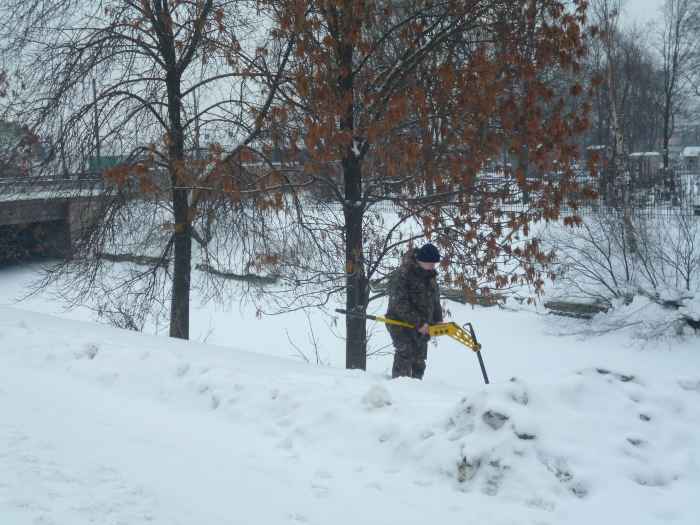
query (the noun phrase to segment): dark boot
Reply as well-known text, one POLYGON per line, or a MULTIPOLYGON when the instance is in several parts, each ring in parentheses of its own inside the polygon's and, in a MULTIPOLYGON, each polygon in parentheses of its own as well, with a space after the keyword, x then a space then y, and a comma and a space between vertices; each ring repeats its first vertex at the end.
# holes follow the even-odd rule
POLYGON ((413 362, 412 365, 412 377, 415 378, 422 380, 426 366, 425 361, 421 361, 417 362, 413 362))

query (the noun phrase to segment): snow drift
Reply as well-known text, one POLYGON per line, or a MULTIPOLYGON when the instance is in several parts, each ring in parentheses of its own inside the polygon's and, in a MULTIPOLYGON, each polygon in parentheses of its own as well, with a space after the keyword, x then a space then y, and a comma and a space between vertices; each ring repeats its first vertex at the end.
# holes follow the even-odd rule
POLYGON ((697 375, 672 376, 590 366, 561 369, 539 375, 528 375, 467 391, 442 384, 318 366, 234 350, 134 333, 0 307, 0 514, 12 524, 45 523, 308 523, 312 524, 463 523, 696 523, 695 499, 700 487, 700 380, 697 375))

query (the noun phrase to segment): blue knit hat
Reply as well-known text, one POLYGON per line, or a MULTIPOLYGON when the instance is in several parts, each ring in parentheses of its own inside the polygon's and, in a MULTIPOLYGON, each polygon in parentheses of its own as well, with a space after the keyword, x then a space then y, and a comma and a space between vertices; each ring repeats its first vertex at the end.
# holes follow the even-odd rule
POLYGON ((426 244, 417 251, 415 256, 416 260, 427 263, 439 263, 441 258, 438 249, 432 244, 426 244))

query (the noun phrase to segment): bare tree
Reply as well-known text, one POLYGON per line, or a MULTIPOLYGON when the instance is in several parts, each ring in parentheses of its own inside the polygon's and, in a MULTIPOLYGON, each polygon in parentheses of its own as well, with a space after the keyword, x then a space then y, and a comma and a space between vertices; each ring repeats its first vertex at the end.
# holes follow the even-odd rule
MULTIPOLYGON (((602 30, 603 38, 592 41, 584 67, 590 75, 598 74, 607 79, 612 71, 612 93, 606 81, 598 90, 593 100, 592 132, 587 145, 611 145, 615 151, 614 129, 610 101, 612 95, 623 138, 625 152, 654 150, 658 143, 670 140, 679 109, 685 108, 692 115, 693 101, 688 99, 689 87, 700 85, 697 75, 700 53, 700 4, 695 0, 667 3, 662 13, 662 22, 649 23, 644 26, 622 22, 619 18, 626 5, 623 1, 597 0, 591 3, 590 22, 602 30), (685 22, 674 27, 670 20, 685 15, 685 22)), ((615 181, 608 181, 603 177, 605 183, 611 184, 615 181)))
POLYGON ((616 91, 617 75, 614 66, 615 45, 618 40, 619 18, 622 7, 622 0, 599 0, 595 5, 597 18, 596 22, 601 31, 601 38, 604 43, 607 69, 605 73, 609 108, 613 135, 613 178, 615 186, 621 193, 622 217, 623 230, 633 253, 636 248, 635 234, 631 216, 632 215, 630 196, 630 176, 625 161, 624 134, 615 96, 616 91))
POLYGON ((663 160, 665 170, 669 167, 668 144, 674 132, 675 122, 687 96, 688 69, 691 64, 693 47, 697 44, 692 29, 694 11, 697 7, 695 0, 666 0, 662 11, 663 15, 662 24, 659 29, 659 52, 662 61, 663 87, 662 99, 663 117, 663 160))
POLYGON ((691 65, 687 71, 687 78, 696 96, 700 96, 700 3, 696 2, 692 10, 689 20, 689 27, 691 43, 691 65))
MULTIPOLYGON (((218 230, 230 242, 242 239, 240 209, 253 209, 250 199, 242 204, 245 193, 257 194, 256 186, 265 173, 245 169, 244 161, 263 136, 262 121, 270 110, 292 42, 270 40, 264 13, 257 13, 251 2, 221 0, 204 0, 200 2, 153 0, 133 1, 7 0, 0 7, 0 41, 6 85, 3 112, 22 118, 31 130, 60 146, 61 156, 41 166, 45 176, 64 172, 66 161, 71 172, 102 181, 89 189, 96 203, 85 216, 83 236, 75 241, 73 257, 47 271, 40 287, 62 282, 61 294, 76 304, 94 296, 117 318, 134 306, 141 317, 150 315, 149 305, 169 306, 169 332, 172 337, 188 338, 193 248, 193 240, 198 244, 206 267, 223 257, 212 248, 213 223, 221 225, 225 216, 234 217, 218 230), (130 248, 147 250, 148 264, 120 273, 104 262, 103 254, 130 248), (211 135, 202 152, 200 133, 211 135)), ((85 184, 73 186, 72 195, 85 195, 85 184)), ((142 320, 131 320, 127 324, 139 326, 142 320)))
POLYGON ((612 95, 617 101, 616 108, 621 124, 625 152, 653 150, 661 134, 662 111, 659 103, 661 88, 660 76, 647 38, 648 28, 631 25, 619 32, 620 41, 616 45, 618 49, 613 60, 613 70, 617 73, 616 92, 612 95))

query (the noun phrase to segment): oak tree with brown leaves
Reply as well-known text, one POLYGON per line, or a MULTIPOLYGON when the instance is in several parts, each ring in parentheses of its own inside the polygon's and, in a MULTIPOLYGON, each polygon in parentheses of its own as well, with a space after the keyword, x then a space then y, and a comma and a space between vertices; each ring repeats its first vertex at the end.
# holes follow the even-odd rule
MULTIPOLYGON (((460 289, 468 300, 519 284, 529 284, 541 292, 543 269, 551 259, 531 231, 533 223, 558 219, 560 207, 574 195, 591 193, 578 185, 572 163, 580 155, 573 139, 588 127, 588 87, 575 79, 587 47, 582 31, 587 6, 584 1, 524 0, 461 1, 268 0, 277 17, 276 37, 295 39, 295 50, 288 66, 292 82, 279 88, 284 107, 274 115, 275 139, 288 154, 288 164, 277 168, 286 180, 287 214, 266 231, 276 252, 261 254, 250 262, 287 276, 288 286, 264 295, 279 311, 324 304, 337 295, 349 311, 366 312, 371 302, 382 295, 381 286, 406 248, 430 240, 441 248, 444 285, 460 289), (570 72, 567 92, 556 91, 549 81, 553 72, 570 72), (527 192, 529 203, 509 210, 505 204, 527 192), (498 162, 504 153, 516 163, 498 162), (396 214, 380 212, 389 203, 396 214)), ((365 369, 367 350, 367 326, 363 319, 346 317, 346 367, 365 369)), ((567 225, 577 222, 577 217, 567 217, 567 225)))

